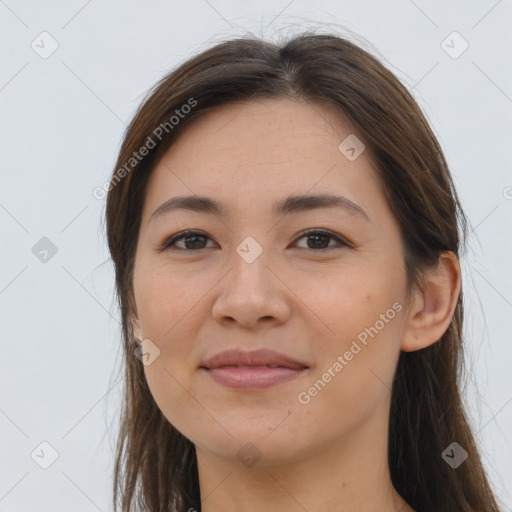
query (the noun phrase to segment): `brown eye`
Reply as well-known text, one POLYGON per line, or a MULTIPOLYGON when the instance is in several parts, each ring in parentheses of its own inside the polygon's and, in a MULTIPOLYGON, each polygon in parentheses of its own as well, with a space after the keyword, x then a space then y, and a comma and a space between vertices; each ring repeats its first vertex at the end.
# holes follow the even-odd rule
POLYGON ((203 249, 205 248, 205 240, 210 238, 202 232, 194 231, 187 231, 176 235, 172 237, 163 244, 162 251, 168 249, 173 248, 172 250, 181 250, 192 251, 203 249), (185 246, 179 247, 175 244, 183 240, 185 246), (178 247, 176 249, 172 246, 178 247))
POLYGON ((348 246, 349 244, 344 240, 340 237, 331 232, 325 231, 317 231, 313 230, 302 234, 299 240, 303 238, 307 239, 307 245, 306 249, 315 251, 316 250, 321 250, 330 249, 342 246, 348 246), (329 246, 330 240, 333 240, 337 242, 337 244, 333 246, 329 246))

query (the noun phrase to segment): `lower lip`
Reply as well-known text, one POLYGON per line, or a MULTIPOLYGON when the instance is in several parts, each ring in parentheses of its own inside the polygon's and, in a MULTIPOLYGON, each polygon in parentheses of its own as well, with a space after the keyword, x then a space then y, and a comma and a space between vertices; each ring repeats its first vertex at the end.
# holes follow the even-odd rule
POLYGON ((215 381, 227 387, 237 389, 266 389, 285 382, 295 379, 304 372, 307 368, 298 369, 294 369, 283 367, 270 368, 259 366, 248 368, 229 366, 211 369, 203 368, 215 381))

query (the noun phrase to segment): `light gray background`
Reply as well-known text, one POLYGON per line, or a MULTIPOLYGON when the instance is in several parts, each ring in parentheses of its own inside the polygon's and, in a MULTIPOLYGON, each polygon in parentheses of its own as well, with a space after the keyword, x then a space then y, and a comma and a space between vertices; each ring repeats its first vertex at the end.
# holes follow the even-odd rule
MULTIPOLYGON (((358 34, 410 89, 426 114, 445 151, 471 225, 468 254, 463 260, 467 314, 468 403, 486 467, 506 510, 512 510, 512 408, 510 319, 512 314, 511 240, 512 188, 510 147, 512 140, 511 1, 347 1, 263 1, 250 5, 232 0, 151 1, 28 1, 0 0, 1 67, 0 74, 1 185, 0 196, 0 290, 2 350, 0 373, 0 462, 0 511, 108 511, 110 507, 112 457, 116 431, 108 425, 117 418, 120 390, 117 371, 121 362, 118 316, 113 293, 113 276, 102 225, 104 202, 93 198, 92 190, 106 181, 113 168, 123 131, 146 91, 168 70, 221 39, 251 32, 271 38, 310 27, 358 34), (447 54, 441 44, 455 30, 470 46, 457 59, 447 54), (57 247, 57 254, 42 263, 31 250, 45 236, 57 247), (45 30, 58 42, 58 49, 45 60, 31 48, 31 42, 48 52, 51 41, 38 35, 45 30), (46 440, 60 455, 48 469, 43 469, 30 457, 49 462, 52 450, 38 446, 46 440)), ((464 42, 450 37, 447 42, 457 54, 464 42)))

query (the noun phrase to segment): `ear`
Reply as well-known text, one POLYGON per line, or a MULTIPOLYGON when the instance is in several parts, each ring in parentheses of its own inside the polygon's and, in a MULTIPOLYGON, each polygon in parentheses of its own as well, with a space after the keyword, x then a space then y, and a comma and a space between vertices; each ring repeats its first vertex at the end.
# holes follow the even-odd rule
POLYGON ((131 318, 133 335, 134 335, 134 341, 138 346, 142 341, 142 331, 141 327, 140 322, 137 318, 129 317, 131 318))
POLYGON ((414 292, 407 314, 402 337, 401 349, 406 352, 418 350, 429 346, 438 341, 447 330, 451 322, 461 289, 461 274, 459 262, 456 256, 452 251, 441 253, 437 266, 425 274, 425 285, 423 290, 414 292))

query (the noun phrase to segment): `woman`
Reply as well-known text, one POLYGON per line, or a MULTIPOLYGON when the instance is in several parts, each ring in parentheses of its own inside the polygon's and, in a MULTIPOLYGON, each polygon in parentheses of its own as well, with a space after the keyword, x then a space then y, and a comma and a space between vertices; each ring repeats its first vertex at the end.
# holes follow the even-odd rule
POLYGON ((499 509, 485 474, 461 400, 456 376, 461 363, 463 307, 459 255, 467 226, 442 150, 415 101, 394 75, 367 52, 340 36, 305 33, 278 46, 251 38, 227 41, 199 54, 162 79, 144 101, 127 130, 108 191, 106 217, 108 241, 116 272, 116 283, 123 323, 126 391, 115 469, 114 506, 120 501, 121 510, 240 511, 345 510, 371 512, 495 512, 499 509))

